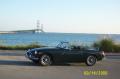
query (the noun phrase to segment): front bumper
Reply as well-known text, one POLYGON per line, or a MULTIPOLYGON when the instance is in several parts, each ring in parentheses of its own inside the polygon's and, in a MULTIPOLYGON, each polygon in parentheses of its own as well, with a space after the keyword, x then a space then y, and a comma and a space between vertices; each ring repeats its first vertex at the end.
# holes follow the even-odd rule
POLYGON ((105 54, 103 50, 101 53, 100 51, 100 55, 99 53, 97 60, 98 58, 98 61, 103 60, 105 58, 105 54))
POLYGON ((38 60, 40 59, 36 57, 31 53, 33 52, 28 51, 25 53, 25 57, 31 60, 38 60))

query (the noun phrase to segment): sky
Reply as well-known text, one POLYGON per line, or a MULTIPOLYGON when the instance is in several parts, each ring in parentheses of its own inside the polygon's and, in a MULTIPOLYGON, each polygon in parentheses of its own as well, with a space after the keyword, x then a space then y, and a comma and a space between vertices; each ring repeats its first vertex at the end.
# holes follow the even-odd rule
POLYGON ((36 28, 36 21, 40 19, 40 23, 44 25, 44 31, 48 32, 52 32, 71 33, 95 33, 116 34, 120 34, 120 0, 0 0, 0 31, 4 31, 21 30, 33 29, 36 28))

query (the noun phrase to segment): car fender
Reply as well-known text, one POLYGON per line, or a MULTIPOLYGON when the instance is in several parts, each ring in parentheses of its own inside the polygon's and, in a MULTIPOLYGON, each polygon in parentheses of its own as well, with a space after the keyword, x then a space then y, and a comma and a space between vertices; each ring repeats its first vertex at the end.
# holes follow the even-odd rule
POLYGON ((84 56, 83 54, 83 58, 85 62, 87 58, 87 57, 91 55, 95 56, 97 59, 97 55, 94 53, 86 52, 84 56))
POLYGON ((54 58, 52 54, 48 52, 39 52, 38 55, 39 58, 43 55, 45 54, 50 56, 53 62, 54 60, 54 58))

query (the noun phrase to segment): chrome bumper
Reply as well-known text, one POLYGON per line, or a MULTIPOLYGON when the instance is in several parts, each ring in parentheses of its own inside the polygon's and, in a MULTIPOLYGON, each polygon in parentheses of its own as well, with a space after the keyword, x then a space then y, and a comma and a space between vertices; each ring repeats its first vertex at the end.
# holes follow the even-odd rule
POLYGON ((37 58, 31 55, 32 54, 28 55, 29 52, 26 52, 25 55, 25 57, 31 60, 39 60, 39 58, 37 58))

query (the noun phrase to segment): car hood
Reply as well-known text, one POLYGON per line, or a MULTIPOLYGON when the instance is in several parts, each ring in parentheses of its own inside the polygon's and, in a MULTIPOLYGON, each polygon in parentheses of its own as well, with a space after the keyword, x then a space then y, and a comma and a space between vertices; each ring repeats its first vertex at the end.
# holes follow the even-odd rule
POLYGON ((59 48, 55 47, 42 47, 40 48, 36 48, 29 50, 32 51, 46 51, 53 50, 57 50, 59 48))

